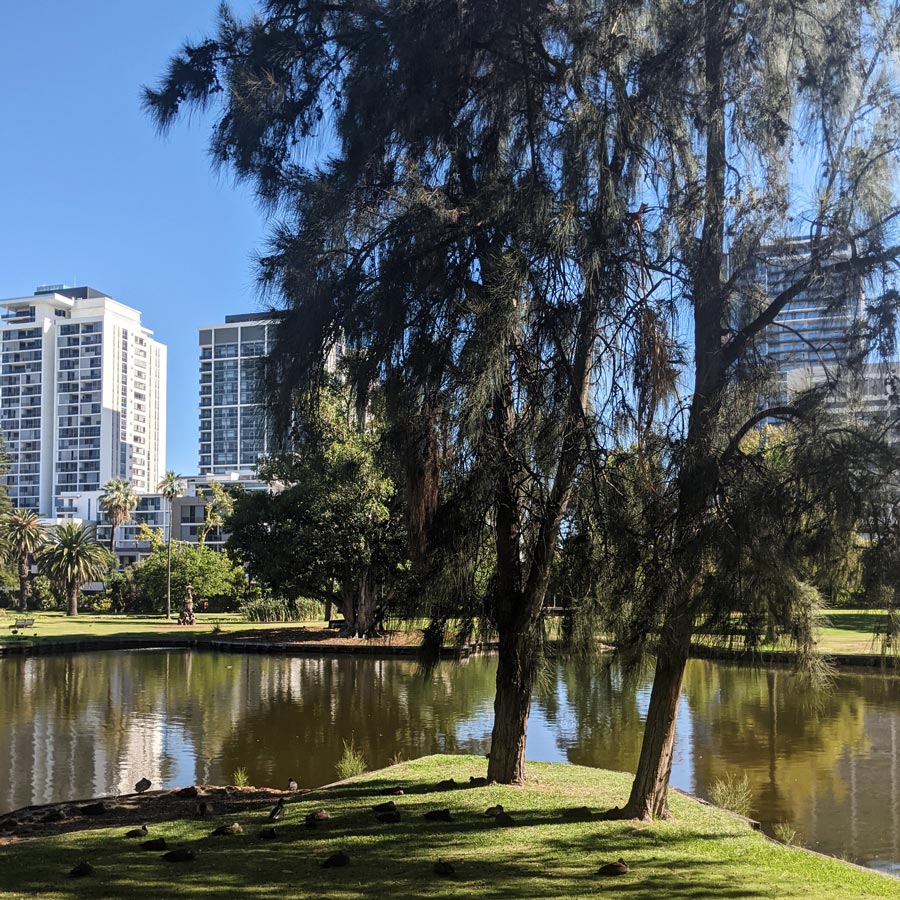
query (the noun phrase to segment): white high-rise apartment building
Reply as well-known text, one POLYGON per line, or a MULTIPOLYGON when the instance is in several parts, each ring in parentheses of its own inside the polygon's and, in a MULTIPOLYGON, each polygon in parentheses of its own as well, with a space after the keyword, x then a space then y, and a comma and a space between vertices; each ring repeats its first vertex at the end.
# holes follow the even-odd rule
POLYGON ((151 339, 151 332, 141 324, 141 313, 91 288, 56 285, 38 288, 33 296, 0 300, 4 312, 0 318, 0 424, 11 467, 5 479, 13 505, 32 509, 47 517, 98 521, 97 501, 105 482, 113 478, 126 478, 138 493, 154 491, 165 470, 166 424, 166 347, 151 339))

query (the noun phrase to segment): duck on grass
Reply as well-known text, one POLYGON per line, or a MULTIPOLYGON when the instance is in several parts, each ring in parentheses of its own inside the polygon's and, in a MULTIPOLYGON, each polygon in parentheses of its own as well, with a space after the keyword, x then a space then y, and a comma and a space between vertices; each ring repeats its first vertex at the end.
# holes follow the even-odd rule
MULTIPOLYGON (((733 815, 676 793, 671 797, 674 820, 650 824, 633 821, 601 821, 598 813, 624 801, 630 788, 631 775, 562 764, 529 764, 529 782, 519 787, 480 783, 483 759, 460 756, 431 756, 362 775, 310 793, 285 795, 281 804, 267 799, 234 815, 198 818, 188 803, 184 819, 151 822, 146 840, 161 840, 160 851, 145 850, 121 827, 104 827, 100 816, 83 830, 66 831, 60 822, 60 833, 0 846, 0 896, 7 898, 154 898, 174 895, 190 898, 228 898, 274 894, 284 898, 340 900, 353 896, 389 900, 448 899, 462 895, 524 897, 530 900, 624 896, 637 900, 713 897, 744 898, 769 897, 829 900, 900 897, 900 884, 889 877, 773 842, 733 815)), ((143 808, 136 809, 132 829, 141 826, 143 808)))

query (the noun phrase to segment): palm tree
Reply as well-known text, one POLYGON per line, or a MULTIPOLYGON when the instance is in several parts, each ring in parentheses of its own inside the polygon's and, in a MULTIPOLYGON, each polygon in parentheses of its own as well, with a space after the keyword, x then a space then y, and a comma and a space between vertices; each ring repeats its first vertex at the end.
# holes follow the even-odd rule
POLYGON ((95 527, 71 522, 60 525, 50 533, 46 544, 40 555, 40 569, 64 591, 68 599, 68 616, 78 616, 78 601, 82 585, 86 582, 101 579, 114 562, 111 552, 96 541, 95 527))
POLYGON ((3 554, 7 559, 16 561, 19 578, 19 612, 26 612, 29 584, 29 569, 31 560, 37 556, 47 539, 47 533, 35 512, 26 509, 18 508, 9 511, 0 516, 0 542, 3 548, 3 554))
POLYGON ((183 494, 184 488, 181 477, 172 470, 167 470, 157 488, 168 503, 167 557, 167 585, 166 608, 166 618, 171 619, 171 553, 172 531, 173 527, 172 516, 174 499, 183 494))
POLYGON ((109 481, 103 486, 103 493, 99 499, 99 506, 111 523, 110 552, 115 552, 115 538, 118 527, 131 520, 134 511, 138 503, 138 498, 131 485, 126 479, 117 478, 109 481))

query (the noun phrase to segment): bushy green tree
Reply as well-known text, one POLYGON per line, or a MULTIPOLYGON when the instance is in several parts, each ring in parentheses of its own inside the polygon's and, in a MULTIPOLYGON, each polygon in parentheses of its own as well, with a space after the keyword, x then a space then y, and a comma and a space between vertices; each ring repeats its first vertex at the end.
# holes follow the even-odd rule
POLYGON ((246 582, 241 567, 234 562, 227 553, 217 552, 208 547, 177 541, 171 546, 154 546, 147 557, 132 566, 133 592, 143 608, 164 611, 171 608, 168 602, 170 588, 177 601, 186 596, 187 585, 191 585, 195 602, 208 602, 213 609, 228 610, 237 608, 243 595, 246 582))
POLYGON ((239 556, 252 580, 269 585, 275 594, 288 599, 304 596, 337 602, 345 618, 342 634, 367 638, 377 631, 377 609, 400 589, 407 571, 407 553, 400 495, 384 463, 377 415, 371 410, 362 428, 347 392, 334 389, 321 394, 314 409, 305 414, 295 437, 295 452, 271 459, 261 467, 262 475, 284 488, 271 492, 248 491, 238 497, 226 527, 230 534, 228 546, 239 556))

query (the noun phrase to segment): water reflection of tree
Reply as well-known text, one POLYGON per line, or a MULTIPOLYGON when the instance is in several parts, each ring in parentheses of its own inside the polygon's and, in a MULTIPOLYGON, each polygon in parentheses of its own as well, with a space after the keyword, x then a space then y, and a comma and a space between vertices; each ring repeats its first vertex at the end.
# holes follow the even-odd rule
POLYGON ((618 665, 599 664, 593 660, 572 660, 556 669, 556 677, 543 682, 535 698, 537 706, 549 720, 557 723, 557 742, 570 763, 628 771, 634 770, 640 750, 642 725, 637 696, 641 690, 649 690, 649 678, 638 674, 626 678, 618 665), (564 713, 560 712, 561 700, 564 713))
POLYGON ((245 765, 254 781, 278 784, 292 774, 310 785, 334 780, 334 765, 342 750, 342 741, 353 739, 373 768, 389 764, 397 752, 408 758, 436 752, 466 752, 475 749, 471 742, 457 741, 457 727, 490 694, 494 676, 493 663, 476 659, 465 665, 441 667, 431 678, 424 679, 414 663, 395 659, 299 658, 287 662, 257 657, 246 661, 256 667, 262 696, 244 706, 245 712, 223 744, 223 767, 245 765))
MULTIPOLYGON (((755 670, 697 662, 689 668, 685 681, 686 698, 694 714, 693 751, 697 792, 707 795, 715 779, 730 770, 749 775, 754 797, 754 814, 768 821, 784 820, 806 825, 807 829, 818 830, 815 799, 820 795, 843 799, 850 787, 842 772, 842 763, 849 759, 852 771, 858 758, 868 755, 871 745, 866 725, 867 703, 884 693, 884 682, 852 676, 840 676, 829 691, 812 694, 808 685, 786 670, 755 670)), ((855 796, 846 803, 852 813, 855 796)))

